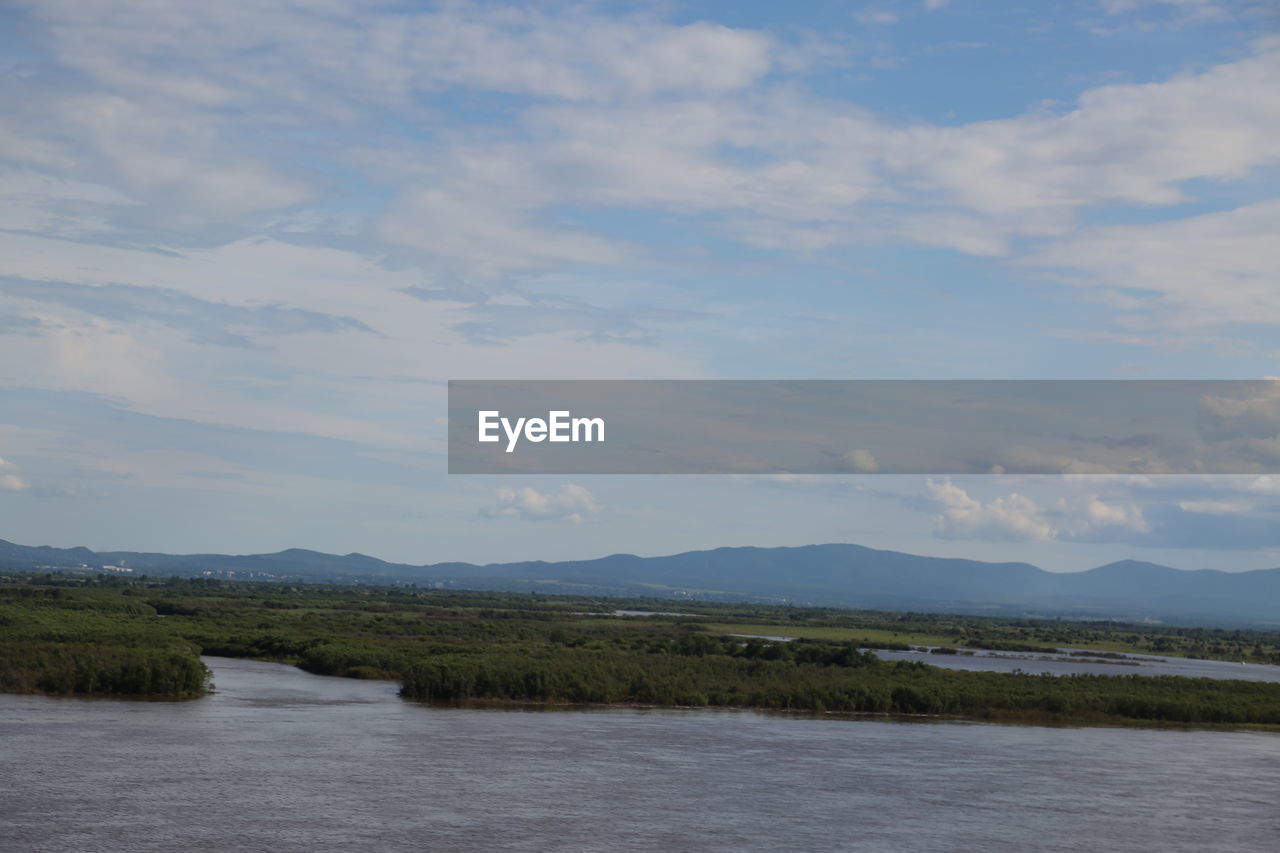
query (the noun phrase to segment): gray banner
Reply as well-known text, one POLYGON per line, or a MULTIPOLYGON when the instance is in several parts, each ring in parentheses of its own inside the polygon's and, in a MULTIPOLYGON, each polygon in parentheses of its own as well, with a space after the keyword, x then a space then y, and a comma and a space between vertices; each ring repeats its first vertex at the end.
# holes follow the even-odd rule
POLYGON ((449 473, 454 474, 986 474, 1256 474, 1280 472, 1280 380, 1145 381, 1108 380, 829 381, 625 380, 461 381, 449 381, 449 473))

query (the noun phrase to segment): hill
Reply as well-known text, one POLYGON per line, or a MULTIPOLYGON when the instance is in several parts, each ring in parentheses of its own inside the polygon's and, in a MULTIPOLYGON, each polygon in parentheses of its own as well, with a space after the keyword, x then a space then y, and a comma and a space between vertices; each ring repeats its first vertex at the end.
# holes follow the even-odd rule
POLYGON ((446 563, 415 565, 388 562, 358 553, 335 555, 300 549, 253 555, 192 554, 181 555, 141 552, 95 552, 87 548, 30 547, 0 540, 0 568, 105 571, 270 580, 416 584, 444 587, 724 600, 742 600, 844 606, 860 608, 1129 620, 1156 619, 1183 624, 1280 625, 1280 568, 1235 573, 1212 570, 1185 571, 1151 563, 1125 560, 1078 573, 1051 573, 1027 563, 997 563, 921 556, 848 544, 769 548, 728 547, 656 557, 621 554, 581 561, 490 564, 446 563))

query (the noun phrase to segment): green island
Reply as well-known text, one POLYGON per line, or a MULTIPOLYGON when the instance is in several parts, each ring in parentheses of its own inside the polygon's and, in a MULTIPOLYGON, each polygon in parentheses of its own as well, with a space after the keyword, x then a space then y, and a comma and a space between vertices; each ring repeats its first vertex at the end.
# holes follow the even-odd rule
POLYGON ((648 706, 750 708, 794 712, 930 716, 1055 724, 1132 724, 1256 726, 1280 730, 1280 683, 1123 674, 1054 676, 942 669, 919 662, 884 661, 869 650, 928 645, 945 654, 985 648, 1032 655, 1072 647, 1116 663, 1119 674, 1129 652, 1280 664, 1280 632, 1040 619, 1018 619, 687 601, 614 599, 389 587, 234 582, 218 580, 0 572, 0 692, 175 699, 198 698, 211 688, 201 654, 285 662, 320 675, 398 680, 404 698, 442 703, 617 704, 648 706))

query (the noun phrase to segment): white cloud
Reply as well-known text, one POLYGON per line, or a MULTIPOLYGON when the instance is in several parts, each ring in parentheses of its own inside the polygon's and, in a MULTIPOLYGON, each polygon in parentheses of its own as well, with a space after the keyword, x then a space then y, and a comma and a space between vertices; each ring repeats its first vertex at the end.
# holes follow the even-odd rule
POLYGON ((107 229, 106 218, 95 211, 96 207, 134 205, 136 201, 107 186, 72 180, 30 169, 0 169, 0 229, 37 232, 64 237, 76 237, 107 229))
POLYGON ((960 486, 948 480, 927 482, 928 492, 939 514, 935 516, 935 534, 941 538, 999 541, 1114 541, 1152 532, 1140 506, 1100 498, 1094 494, 1058 499, 1052 510, 1044 509, 1028 496, 1015 492, 984 502, 974 498, 960 486))
POLYGON ((1188 23, 1216 21, 1231 17, 1234 13, 1263 5, 1255 0, 1187 0, 1099 0, 1099 4, 1104 12, 1109 15, 1122 15, 1149 8, 1169 8, 1177 14, 1179 23, 1188 23))
MULTIPOLYGON (((846 102, 817 98, 794 86, 763 86, 721 97, 685 96, 672 100, 535 105, 521 116, 528 139, 491 141, 467 139, 417 164, 422 173, 405 189, 407 199, 443 192, 442 198, 502 198, 502 210, 450 201, 431 221, 444 221, 451 205, 479 217, 476 236, 458 240, 467 255, 492 232, 499 255, 504 245, 546 246, 573 261, 607 262, 607 247, 584 242, 587 235, 549 233, 533 214, 564 203, 604 209, 656 210, 681 215, 721 214, 725 232, 750 245, 803 251, 856 242, 911 241, 979 255, 1010 255, 1020 239, 1062 238, 1075 230, 1080 211, 1099 206, 1165 206, 1188 200, 1184 184, 1193 179, 1239 180, 1280 157, 1280 42, 1264 40, 1250 57, 1150 84, 1102 86, 1082 94, 1075 109, 1059 114, 1043 108, 1012 118, 945 127, 927 124, 895 126, 846 102)), ((431 233, 414 227, 416 210, 412 205, 383 221, 388 234, 431 233)), ((1071 265, 1078 247, 1063 243, 1033 257, 1034 263, 1071 265)), ((1223 233, 1226 240, 1252 243, 1256 230, 1247 210, 1223 233)), ((447 221, 440 240, 453 239, 447 221)))
POLYGON ((1266 201, 1231 210, 1149 225, 1097 226, 1049 244, 1029 255, 1023 263, 1048 270, 1061 280, 1077 287, 1111 290, 1133 296, 1133 302, 1118 304, 1119 309, 1147 318, 1147 322, 1163 323, 1186 329, 1230 323, 1280 323, 1280 290, 1274 281, 1280 265, 1280 201, 1266 201))
POLYGON ((30 488, 30 484, 17 474, 12 472, 14 465, 0 457, 0 491, 22 491, 30 488))
POLYGON ((1280 383, 1273 379, 1265 379, 1246 388, 1253 396, 1243 397, 1220 397, 1210 393, 1200 399, 1198 408, 1201 415, 1201 433, 1217 438, 1273 438, 1280 433, 1280 383))
POLYGON ((556 492, 542 493, 530 487, 514 488, 505 487, 497 490, 495 503, 481 512, 485 517, 500 518, 514 518, 529 521, 563 521, 579 525, 600 512, 601 507, 590 490, 580 485, 569 483, 564 485, 556 492))
POLYGON ((509 272, 570 265, 603 265, 621 261, 627 250, 616 242, 579 230, 545 228, 529 210, 522 210, 506 192, 487 193, 473 185, 470 192, 456 192, 424 187, 406 192, 376 227, 381 237, 389 242, 427 251, 434 258, 456 266, 479 280, 497 279, 509 272))
POLYGON ((1243 483, 1243 490, 1247 492, 1266 494, 1280 494, 1280 475, 1272 474, 1249 478, 1243 483))
POLYGON ((14 474, 0 474, 0 491, 20 491, 29 488, 29 484, 19 476, 14 474))
MULTIPOLYGON (((95 212, 119 228, 142 223, 162 232, 236 221, 264 211, 284 209, 316 197, 314 178, 274 154, 271 144, 245 138, 228 117, 186 104, 155 103, 136 91, 122 92, 90 85, 76 92, 38 76, 18 78, 0 92, 0 106, 17 130, 0 139, 0 156, 27 168, 58 171, 58 180, 47 182, 42 191, 46 203, 63 208, 69 187, 78 190, 82 216, 95 212), (86 197, 82 188, 103 187, 86 197)), ((30 207, 31 195, 6 202, 6 208, 18 201, 30 207)))
POLYGON ((564 373, 568 364, 580 378, 670 376, 691 378, 703 375, 694 362, 675 348, 635 347, 621 340, 585 340, 550 328, 511 338, 502 346, 472 343, 454 327, 475 318, 477 309, 455 301, 425 302, 403 292, 425 281, 420 269, 388 269, 356 252, 333 248, 296 246, 272 240, 244 240, 208 250, 159 252, 0 233, 0 275, 49 283, 51 293, 63 282, 98 289, 123 280, 142 293, 179 293, 213 303, 206 319, 213 321, 219 305, 248 310, 297 308, 356 319, 374 331, 352 337, 314 332, 278 336, 265 330, 247 333, 257 348, 213 347, 145 315, 105 318, 94 314, 97 291, 56 304, 0 294, 0 311, 36 320, 30 335, 0 335, 0 386, 33 387, 107 395, 124 408, 158 416, 354 440, 383 447, 419 450, 438 447, 440 430, 424 430, 420 417, 425 395, 444 392, 427 388, 411 395, 394 377, 420 381, 444 379, 459 364, 476 378, 533 378, 564 373))
MULTIPOLYGON (((710 215, 725 233, 749 245, 806 252, 842 244, 904 240, 979 255, 1010 255, 1022 239, 1060 238, 1073 233, 1080 210, 1103 205, 1168 205, 1184 200, 1191 179, 1239 180, 1280 157, 1280 40, 1262 40, 1242 59, 1157 82, 1099 87, 1085 92, 1067 113, 1039 107, 1021 116, 950 127, 880 120, 848 101, 819 98, 769 75, 791 47, 768 33, 701 23, 674 25, 651 15, 609 16, 581 6, 556 11, 462 3, 409 11, 334 1, 318 12, 285 3, 154 4, 117 3, 104 7, 52 0, 31 7, 45 24, 59 62, 87 76, 81 90, 23 77, 4 105, 23 138, 4 150, 31 165, 60 163, 67 179, 104 187, 143 203, 84 216, 83 230, 135 223, 186 229, 211 221, 241 232, 259 221, 331 222, 332 218, 310 208, 336 191, 332 182, 294 160, 328 160, 371 177, 395 199, 367 212, 377 239, 481 281, 561 265, 616 265, 635 259, 635 249, 550 213, 565 208, 657 211, 682 217, 710 215), (454 91, 507 93, 531 98, 495 122, 460 125, 432 95, 454 91), (389 109, 414 130, 401 135, 380 120, 389 109)), ((1105 244, 1055 244, 1033 261, 1063 267, 1098 286, 1111 274, 1105 244)), ((1245 278, 1268 261, 1253 244, 1254 234, 1229 231, 1225 242, 1247 244, 1245 278)), ((48 222, 52 215, 23 204, 27 220, 48 222)))
POLYGON ((673 26, 643 19, 609 19, 578 10, 549 16, 534 9, 487 9, 482 6, 458 6, 436 14, 418 16, 409 20, 404 38, 411 46, 407 64, 416 66, 424 83, 462 84, 469 87, 568 99, 603 99, 677 91, 720 92, 743 88, 763 76, 769 69, 769 38, 759 33, 737 30, 706 22, 673 26))
MULTIPOLYGON (((0 296, 0 310, 31 322, 0 337, 0 384, 108 397, 124 411, 355 441, 406 458, 439 460, 441 425, 422 415, 443 393, 429 383, 462 369, 472 377, 702 376, 701 364, 675 346, 632 346, 600 335, 621 311, 553 310, 554 276, 589 268, 583 293, 650 288, 646 276, 684 264, 684 256, 643 257, 646 226, 684 232, 704 260, 723 240, 802 255, 851 244, 917 244, 1014 259, 1042 240, 1026 262, 1095 291, 1114 291, 1154 321, 1182 325, 1280 321, 1274 283, 1280 216, 1273 201, 1160 225, 1077 229, 1080 215, 1093 209, 1166 207, 1189 200, 1201 179, 1240 183, 1280 160, 1280 40, 1260 41, 1230 61, 1143 84, 1095 87, 1067 106, 1044 105, 997 120, 945 125, 872 113, 846 97, 816 94, 794 75, 824 64, 867 65, 841 38, 666 22, 655 13, 613 15, 596 5, 406 4, 328 0, 321 5, 269 0, 186 3, 29 1, 34 60, 5 76, 0 91, 0 158, 13 164, 0 183, 0 273, 39 284, 177 292, 240 316, 304 310, 357 321, 373 331, 341 339, 316 331, 274 336, 265 325, 237 329, 253 348, 213 347, 145 312, 104 318, 93 300, 0 296), (408 295, 412 287, 440 295, 431 302, 408 295), (657 215, 629 228, 633 213, 657 215)), ((1064 507, 1025 491, 981 501, 947 481, 935 494, 941 534, 1031 542, 1140 528, 1153 516, 1101 487, 1064 507)), ((601 511, 591 491, 572 484, 555 490, 504 489, 488 511, 496 517, 581 522, 601 511)), ((124 457, 117 446, 101 456, 141 483, 182 487, 186 468, 230 475, 213 459, 124 457)), ((721 324, 707 333, 708 345, 747 340, 754 330, 721 324)), ((702 284, 688 288, 700 309, 739 300, 702 284)), ((1227 494, 1192 495, 1185 506, 1236 505, 1227 494)), ((842 257, 831 279, 870 280, 842 257)), ((18 471, 2 471, 0 488, 28 485, 18 471)), ((830 75, 815 82, 827 94, 843 86, 830 75)), ((876 460, 851 455, 855 470, 872 470, 876 460)), ((1261 477, 1249 488, 1262 495, 1278 488, 1261 477)), ((730 311, 757 297, 753 286, 730 311)), ((815 346, 812 358, 838 364, 815 346)))
POLYGON ((1142 508, 1136 505, 1104 501, 1096 495, 1089 495, 1080 500, 1059 499, 1059 508, 1063 516, 1060 528, 1055 532, 1055 538, 1087 541, 1100 539, 1106 540, 1148 533, 1152 530, 1144 515, 1142 508))
POLYGON ((841 455, 838 460, 841 465, 859 473, 873 473, 879 470, 880 466, 874 455, 870 451, 863 449, 856 449, 841 455))
POLYGON ((1008 255, 1020 236, 1057 239, 1030 260, 1092 288, 1124 288, 1181 308, 1186 322, 1280 321, 1269 237, 1280 228, 1275 202, 1139 231, 1089 230, 1067 240, 1079 211, 1094 205, 1166 204, 1183 199, 1189 178, 1239 179, 1280 156, 1280 41, 1263 41, 1239 60, 1155 83, 1092 89, 1064 114, 1041 108, 1014 118, 950 127, 881 119, 848 100, 819 97, 772 73, 789 47, 773 35, 703 23, 678 26, 649 15, 611 17, 585 6, 552 12, 459 2, 430 11, 331 1, 318 12, 290 3, 88 4, 52 0, 28 4, 54 57, 0 89, 0 154, 24 165, 1 176, 3 224, 75 238, 110 234, 156 251, 0 233, 0 273, 33 281, 164 289, 249 312, 275 305, 356 319, 370 330, 356 347, 315 331, 284 338, 253 330, 254 354, 215 352, 141 316, 104 318, 89 307, 13 298, 0 307, 40 321, 35 333, 0 337, 0 379, 10 384, 113 395, 135 411, 259 428, 302 431, 402 448, 428 447, 399 386, 367 381, 368 376, 442 377, 462 363, 471 375, 691 376, 701 367, 672 348, 640 347, 590 335, 614 320, 604 311, 553 312, 512 285, 542 272, 633 265, 643 250, 593 228, 594 213, 650 211, 754 245, 804 253, 849 243, 909 240, 973 254, 1008 255), (310 223, 306 240, 322 242, 333 219, 342 219, 341 248, 294 245, 264 235, 269 223, 310 223), (500 304, 542 313, 528 334, 497 335, 483 310, 500 304), (519 94, 474 122, 439 92, 519 94), (428 303, 405 292, 438 284, 444 298, 428 303), (343 199, 347 169, 370 196, 343 199), (469 297, 450 294, 454 280, 476 291, 469 297))
POLYGON ((941 513, 935 517, 935 532, 940 538, 957 539, 977 539, 1001 541, 1043 541, 1053 538, 1054 530, 1034 501, 1016 492, 984 503, 973 498, 963 489, 948 479, 941 482, 930 480, 927 485, 930 496, 938 505, 941 513))
POLYGON ((1272 469, 1280 460, 1280 382, 1270 379, 1249 385, 1246 396, 1230 397, 1207 395, 1198 401, 1198 431, 1206 441, 1256 463, 1261 463, 1265 470, 1272 469))
POLYGON ((1179 501, 1176 505, 1184 511, 1203 514, 1218 515, 1230 515, 1248 512, 1252 509, 1252 505, 1244 502, 1220 501, 1179 501))
POLYGON ((37 14, 52 24, 61 61, 120 87, 144 91, 149 95, 206 107, 253 102, 287 104, 297 110, 323 108, 340 114, 360 100, 402 104, 415 92, 454 87, 567 99, 603 99, 678 91, 719 92, 745 87, 769 71, 770 37, 760 32, 733 29, 706 21, 674 26, 647 15, 609 17, 579 6, 550 10, 461 2, 410 11, 385 4, 333 0, 320 7, 254 0, 215 4, 174 4, 160 10, 149 2, 119 2, 100 7, 54 0, 33 4, 37 14), (152 64, 160 59, 173 64, 165 75, 151 75, 152 64), (311 88, 324 90, 317 104, 305 103, 311 88))
MULTIPOLYGON (((1280 159, 1280 41, 1261 41, 1255 55, 1196 74, 1183 74, 1158 83, 1103 86, 1082 93, 1075 109, 1063 114, 1040 113, 949 128, 918 126, 904 129, 887 159, 891 167, 905 175, 907 183, 935 196, 936 206, 979 219, 1002 235, 1051 236, 1065 233, 1074 225, 1072 215, 1082 207, 1102 204, 1169 205, 1186 199, 1180 183, 1195 178, 1240 179, 1256 168, 1280 159)), ((924 241, 936 241, 923 228, 918 235, 924 241)))

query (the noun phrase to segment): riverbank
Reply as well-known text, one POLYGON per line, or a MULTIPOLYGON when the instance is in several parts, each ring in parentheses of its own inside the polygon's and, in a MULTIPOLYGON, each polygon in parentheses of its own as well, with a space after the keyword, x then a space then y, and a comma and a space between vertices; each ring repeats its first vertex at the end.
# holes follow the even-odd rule
POLYGON ((1021 712, 991 712, 979 714, 932 714, 888 712, 785 709, 744 705, 665 705, 633 702, 587 703, 548 700, 542 701, 490 699, 449 702, 405 699, 424 706, 446 709, 511 710, 560 712, 602 710, 716 712, 748 712, 802 719, 842 719, 929 723, 965 723, 1062 728, 1116 728, 1176 731, 1249 731, 1280 734, 1280 723, 1196 723, 1143 720, 1101 714, 1085 715, 1021 712))
MULTIPOLYGON (((887 660, 850 642, 745 638, 713 631, 691 614, 696 610, 731 611, 730 605, 689 605, 687 613, 601 618, 590 613, 595 601, 566 601, 503 593, 447 593, 398 589, 298 587, 177 581, 128 583, 112 579, 98 583, 0 585, 0 689, 46 694, 191 698, 205 690, 200 654, 289 662, 312 674, 399 681, 405 698, 449 702, 484 700, 582 705, 745 708, 790 712, 917 716, 1078 724, 1125 722, 1236 726, 1280 724, 1280 683, 1117 673, 1136 668, 1072 660, 1030 663, 988 653, 915 655, 916 660, 887 660), (1052 677, 1020 669, 1052 666, 1099 667, 1105 674, 1072 672, 1052 677)), ((839 612, 788 612, 796 623, 845 619, 839 612)), ((1268 637, 1238 634, 1232 642, 1270 643, 1268 637)), ((980 622, 989 633, 1018 626, 980 622)), ((902 613, 898 618, 906 626, 926 617, 902 613)))

